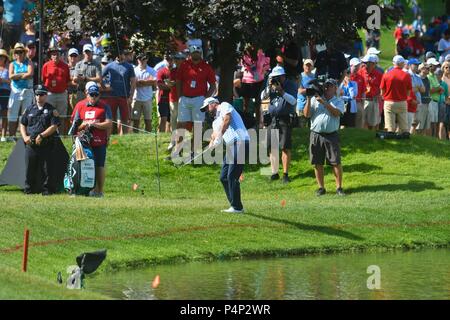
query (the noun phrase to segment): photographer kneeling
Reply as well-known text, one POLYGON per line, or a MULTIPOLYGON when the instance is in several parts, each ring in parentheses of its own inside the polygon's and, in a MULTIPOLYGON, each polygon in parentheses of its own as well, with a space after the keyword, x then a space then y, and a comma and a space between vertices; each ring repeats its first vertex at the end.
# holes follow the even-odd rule
MULTIPOLYGON (((286 78, 285 71, 283 67, 278 66, 274 68, 269 76, 269 84, 261 94, 262 101, 270 97, 269 114, 264 117, 265 125, 269 128, 267 137, 268 141, 268 146, 271 150, 271 136, 273 129, 279 129, 279 143, 282 151, 283 179, 283 183, 290 182, 288 175, 289 166, 291 159, 292 137, 292 121, 297 112, 295 110, 297 102, 297 87, 294 82, 286 78)), ((279 155, 270 153, 270 157, 272 172, 271 181, 280 179, 279 172, 279 155)))
POLYGON ((340 197, 345 195, 342 188, 342 180, 343 170, 342 172, 340 145, 338 131, 340 124, 340 117, 344 112, 344 101, 336 96, 337 88, 337 82, 333 79, 329 79, 325 81, 323 88, 323 98, 315 89, 308 89, 307 94, 307 99, 304 111, 304 116, 311 119, 310 150, 310 154, 311 164, 315 166, 315 175, 319 188, 316 193, 318 197, 325 194, 326 190, 324 186, 324 163, 326 158, 328 164, 332 165, 336 180, 336 192, 340 197))

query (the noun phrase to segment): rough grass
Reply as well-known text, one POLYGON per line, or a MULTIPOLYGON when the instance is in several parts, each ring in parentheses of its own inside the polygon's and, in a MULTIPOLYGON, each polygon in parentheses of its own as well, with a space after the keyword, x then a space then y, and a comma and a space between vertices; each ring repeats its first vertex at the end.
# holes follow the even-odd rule
MULTIPOLYGON (((112 138, 115 143, 108 148, 106 195, 105 199, 73 198, 63 195, 46 198, 39 196, 24 197, 15 187, 3 187, 0 191, 1 215, 0 249, 11 248, 12 252, 0 252, 0 268, 20 270, 21 252, 13 247, 21 243, 25 226, 31 230, 29 273, 45 282, 55 282, 57 272, 75 263, 75 257, 82 252, 108 248, 108 257, 98 272, 156 264, 200 260, 215 260, 266 255, 283 255, 350 250, 429 246, 447 246, 450 242, 450 181, 447 174, 450 170, 450 143, 419 136, 405 141, 383 141, 375 139, 373 133, 355 129, 346 129, 341 134, 343 150, 344 184, 348 196, 342 199, 334 195, 334 181, 331 171, 327 170, 326 183, 330 194, 319 199, 314 194, 316 186, 312 169, 308 162, 307 151, 308 131, 296 130, 291 175, 294 181, 286 187, 278 182, 270 183, 267 176, 260 175, 260 166, 247 166, 242 184, 243 200, 247 213, 243 215, 220 214, 220 210, 228 206, 218 177, 220 166, 187 166, 181 169, 161 160, 161 197, 157 190, 155 151, 155 139, 149 135, 137 135, 112 138), (131 190, 134 183, 139 186, 137 191, 131 190)), ((22 278, 4 283, 7 277, 0 279, 0 297, 9 297, 14 288, 27 291, 11 297, 37 297, 33 285, 27 286, 22 278)), ((1 144, 0 149, 0 162, 4 162, 13 145, 1 144)), ((162 160, 169 137, 160 138, 160 157, 162 160)), ((49 299, 61 291, 49 290, 49 299)), ((60 298, 71 298, 62 293, 60 298)))

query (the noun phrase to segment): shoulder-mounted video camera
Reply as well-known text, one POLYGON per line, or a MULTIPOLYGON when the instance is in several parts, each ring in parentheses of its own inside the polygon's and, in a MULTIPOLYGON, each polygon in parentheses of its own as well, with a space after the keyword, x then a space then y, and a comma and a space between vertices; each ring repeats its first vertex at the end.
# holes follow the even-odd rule
POLYGON ((306 89, 306 96, 308 97, 312 97, 316 95, 323 96, 324 92, 324 89, 326 81, 328 80, 326 75, 321 75, 314 79, 309 81, 308 84, 310 87, 306 89))

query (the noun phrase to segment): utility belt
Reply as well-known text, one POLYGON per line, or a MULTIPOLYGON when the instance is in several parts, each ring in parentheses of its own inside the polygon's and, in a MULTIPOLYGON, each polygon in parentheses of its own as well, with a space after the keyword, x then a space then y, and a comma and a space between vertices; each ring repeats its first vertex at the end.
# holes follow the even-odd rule
POLYGON ((275 128, 279 128, 280 124, 285 124, 292 128, 295 128, 300 126, 300 121, 298 116, 297 113, 293 113, 284 115, 276 115, 274 116, 267 111, 263 113, 263 121, 265 126, 267 127, 271 126, 275 128))
POLYGON ((53 135, 49 137, 43 138, 41 144, 39 145, 36 144, 36 140, 38 136, 39 135, 33 135, 31 138, 31 147, 36 148, 42 148, 49 147, 53 145, 55 140, 55 136, 53 135))

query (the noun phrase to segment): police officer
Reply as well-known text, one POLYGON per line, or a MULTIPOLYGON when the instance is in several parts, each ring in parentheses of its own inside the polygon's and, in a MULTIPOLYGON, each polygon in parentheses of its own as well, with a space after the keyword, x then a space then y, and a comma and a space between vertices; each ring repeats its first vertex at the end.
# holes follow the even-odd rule
POLYGON ((34 89, 36 99, 36 103, 28 106, 22 115, 20 129, 26 148, 25 156, 26 158, 26 179, 24 192, 27 194, 38 193, 42 192, 43 195, 48 195, 56 192, 56 187, 52 152, 55 136, 60 122, 59 115, 53 106, 47 103, 47 96, 48 92, 47 88, 41 85, 37 85, 34 89))

